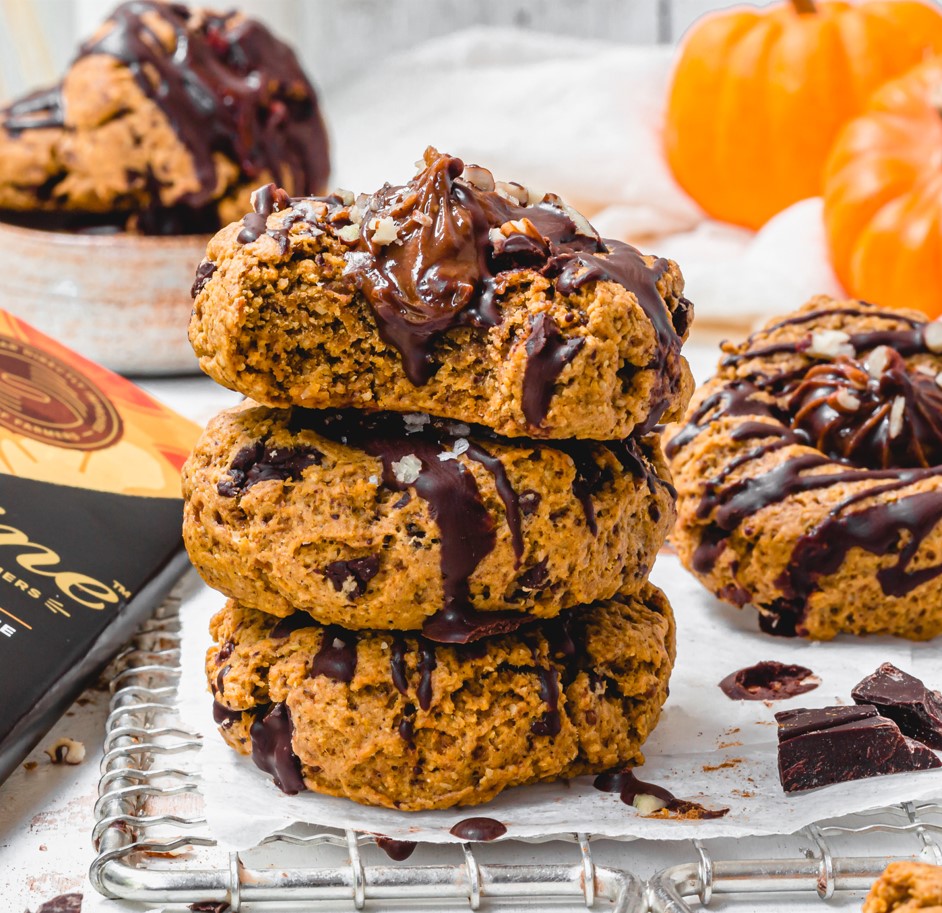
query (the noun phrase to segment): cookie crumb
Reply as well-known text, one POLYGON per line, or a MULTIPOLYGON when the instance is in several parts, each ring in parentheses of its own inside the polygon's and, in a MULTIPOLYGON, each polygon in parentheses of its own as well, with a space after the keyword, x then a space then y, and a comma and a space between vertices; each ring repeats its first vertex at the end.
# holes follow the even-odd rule
POLYGON ((79 765, 85 759, 86 751, 84 744, 76 740, 65 737, 59 739, 45 751, 53 764, 79 765))

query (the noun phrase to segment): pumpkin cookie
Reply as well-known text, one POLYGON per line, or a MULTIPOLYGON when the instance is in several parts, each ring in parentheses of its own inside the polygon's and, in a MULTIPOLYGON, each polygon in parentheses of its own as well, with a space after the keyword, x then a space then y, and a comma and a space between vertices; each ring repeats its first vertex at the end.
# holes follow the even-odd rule
POLYGON ((841 632, 894 634, 919 640, 942 634, 942 325, 911 311, 885 311, 861 302, 815 298, 794 314, 773 322, 741 344, 726 344, 717 375, 697 393, 682 427, 667 448, 678 490, 677 550, 686 566, 717 596, 736 605, 755 604, 764 630, 827 639, 841 632))
POLYGON ((509 786, 578 775, 642 763, 641 746, 658 721, 674 657, 674 624, 669 604, 661 592, 648 584, 635 596, 622 596, 570 611, 554 621, 465 646, 442 646, 415 635, 392 632, 350 632, 338 627, 320 627, 304 612, 280 621, 231 601, 213 620, 210 630, 217 643, 207 654, 206 673, 215 697, 215 717, 228 744, 253 758, 288 793, 306 788, 368 804, 414 810, 484 803, 509 786))
POLYGON ((220 383, 267 405, 428 412, 450 419, 478 423, 511 437, 620 439, 681 415, 693 388, 689 368, 679 352, 693 314, 676 263, 643 255, 620 241, 602 241, 586 220, 554 195, 533 196, 521 185, 496 183, 488 171, 428 149, 422 169, 406 186, 385 186, 371 196, 340 192, 330 197, 293 199, 272 185, 254 196, 255 211, 213 237, 198 273, 190 338, 204 371, 220 383))
POLYGON ((48 228, 81 228, 106 225, 159 234, 211 232, 245 212, 252 187, 275 179, 296 193, 323 191, 328 172, 328 147, 315 93, 290 49, 259 23, 238 13, 218 14, 154 0, 132 0, 120 6, 81 50, 59 86, 24 97, 0 112, 0 208, 3 218, 48 228))
POLYGON ((926 913, 942 913, 942 868, 922 863, 903 861, 891 863, 873 886, 864 904, 863 913, 915 913, 919 911, 926 913))
POLYGON ((607 444, 501 438, 485 429, 416 414, 270 409, 248 401, 213 418, 184 469, 185 539, 191 558, 209 585, 245 604, 280 617, 302 609, 321 622, 356 629, 423 629, 430 638, 457 643, 514 628, 534 617, 553 617, 565 608, 640 589, 674 519, 673 490, 656 436, 607 444))

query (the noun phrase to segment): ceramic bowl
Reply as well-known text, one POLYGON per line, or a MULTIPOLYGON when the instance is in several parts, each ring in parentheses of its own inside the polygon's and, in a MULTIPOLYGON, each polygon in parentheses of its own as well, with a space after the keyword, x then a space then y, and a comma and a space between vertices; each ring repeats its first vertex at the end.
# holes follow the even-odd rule
POLYGON ((0 223, 0 306, 91 359, 123 374, 156 375, 197 372, 197 363, 187 338, 187 327, 192 305, 190 293, 196 268, 204 254, 208 238, 202 235, 155 237, 120 234, 79 234, 40 230, 0 223))

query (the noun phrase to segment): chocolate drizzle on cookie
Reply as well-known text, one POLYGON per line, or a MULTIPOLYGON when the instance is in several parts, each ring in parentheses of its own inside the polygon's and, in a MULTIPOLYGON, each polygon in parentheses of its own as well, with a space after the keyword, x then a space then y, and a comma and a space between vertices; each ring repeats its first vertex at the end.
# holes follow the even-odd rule
POLYGON ((58 127, 63 126, 64 111, 62 105, 61 87, 58 86, 35 91, 15 101, 0 113, 0 125, 11 134, 16 134, 25 130, 58 127))
MULTIPOLYGON (((552 283, 551 294, 573 295, 592 282, 612 281, 631 291, 654 330, 657 348, 650 365, 636 365, 634 369, 657 366, 661 385, 646 430, 658 423, 680 380, 680 339, 686 332, 692 307, 686 299, 664 301, 657 286, 669 268, 668 260, 649 262, 635 249, 619 241, 602 240, 583 217, 552 193, 536 199, 521 185, 496 183, 489 171, 428 148, 421 171, 405 186, 386 185, 374 194, 358 198, 355 206, 337 196, 293 200, 290 206, 310 218, 315 206, 323 209, 317 224, 330 228, 348 246, 346 274, 367 299, 382 339, 400 353, 405 374, 416 387, 428 382, 448 356, 440 342, 450 332, 463 326, 487 330, 502 322, 498 299, 513 274, 529 271, 552 283)), ((526 420, 535 428, 543 425, 559 376, 584 348, 585 338, 580 328, 585 319, 575 308, 563 316, 546 313, 536 316, 524 344, 528 360, 522 392, 526 420)), ((261 236, 260 223, 238 239, 261 236)), ((298 221, 289 213, 280 224, 298 221)))
POLYGON ((792 427, 805 433, 813 446, 835 459, 870 467, 929 467, 942 463, 942 391, 935 376, 909 370, 903 358, 894 350, 884 347, 873 351, 867 364, 848 359, 813 366, 791 395, 788 406, 792 427))
MULTIPOLYGON (((444 597, 443 607, 424 622, 423 634, 434 641, 460 643, 513 631, 533 619, 528 613, 509 611, 476 611, 470 604, 469 577, 496 545, 495 521, 484 502, 475 478, 460 457, 481 464, 491 475, 504 508, 505 519, 518 566, 523 553, 522 514, 519 497, 510 482, 502 462, 477 441, 483 439, 502 440, 485 429, 443 421, 422 415, 293 409, 288 425, 292 435, 306 429, 380 459, 382 466, 382 487, 405 493, 412 491, 426 503, 438 527, 444 597)), ((589 530, 598 533, 593 496, 614 481, 615 467, 597 462, 607 447, 625 473, 645 480, 650 489, 669 484, 658 478, 640 443, 630 440, 605 444, 578 441, 556 442, 557 448, 568 454, 574 463, 573 492, 582 505, 589 530)), ((366 587, 366 573, 350 575, 344 566, 341 586, 366 587)), ((229 471, 255 477, 248 457, 229 471)))
POLYGON ((476 613, 469 606, 468 580, 474 570, 493 548, 496 542, 493 520, 482 499, 474 477, 457 457, 463 453, 492 473, 498 493, 504 502, 507 522, 517 557, 523 550, 518 501, 500 462, 477 444, 448 431, 444 423, 428 421, 410 426, 402 416, 387 413, 370 415, 356 412, 316 412, 294 409, 291 420, 292 430, 308 429, 379 458, 383 467, 383 485, 399 492, 412 488, 419 497, 426 501, 439 529, 444 602, 442 611, 430 619, 424 632, 431 638, 447 642, 463 642, 494 633, 511 631, 530 620, 526 614, 513 612, 476 613), (464 448, 455 454, 458 440, 464 440, 464 448))
MULTIPOLYGON (((221 189, 216 157, 222 155, 238 166, 241 182, 257 181, 266 174, 297 189, 299 193, 321 191, 328 174, 328 145, 314 90, 291 49, 260 23, 236 13, 218 15, 156 0, 130 0, 117 8, 97 35, 80 47, 78 58, 107 54, 126 65, 139 88, 164 114, 192 158, 198 187, 172 202, 199 211, 213 203, 221 189)), ((0 124, 13 134, 30 129, 65 126, 60 85, 16 102, 0 114, 0 124)), ((163 205, 158 184, 151 207, 159 210, 163 205)))
MULTIPOLYGON (((903 326, 864 332, 826 331, 834 356, 821 358, 814 335, 753 348, 751 340, 724 359, 725 366, 737 366, 739 378, 706 398, 666 449, 672 459, 707 426, 727 416, 755 418, 737 423, 730 433, 734 442, 757 441, 704 483, 696 517, 707 522, 692 559, 693 569, 709 575, 733 534, 757 512, 799 494, 841 486, 849 487, 820 523, 798 538, 787 566, 776 582, 783 595, 772 604, 760 606, 760 624, 771 633, 791 635, 803 632, 803 615, 820 580, 838 571, 853 548, 895 559, 877 572, 878 581, 887 597, 901 597, 942 574, 942 561, 913 565, 923 542, 942 519, 942 488, 908 491, 914 484, 942 477, 942 391, 926 361, 907 363, 902 356, 930 356, 942 352, 942 325, 921 322, 902 315, 866 309, 862 312, 903 326), (731 481, 739 468, 789 448, 788 458, 755 474, 731 481), (781 354, 793 356, 778 372, 765 360, 781 354), (807 357, 796 369, 795 355, 807 357)), ((771 328, 814 323, 835 316, 861 314, 860 308, 840 308, 802 313, 771 328)))
POLYGON ((285 703, 279 702, 260 709, 250 728, 252 758, 257 767, 271 775, 276 786, 289 795, 297 794, 305 788, 300 762, 292 748, 293 726, 289 710, 285 703))
POLYGON ((565 338, 561 333, 553 317, 545 312, 531 319, 531 331, 525 347, 528 356, 523 384, 523 401, 522 406, 525 417, 531 426, 539 427, 547 415, 557 379, 564 369, 575 357, 584 345, 584 337, 565 338))
POLYGON ((556 669, 551 667, 535 666, 534 671, 538 678, 540 686, 540 695, 547 708, 540 719, 531 724, 531 730, 535 735, 546 736, 557 736, 561 730, 561 718, 559 708, 559 676, 556 669))

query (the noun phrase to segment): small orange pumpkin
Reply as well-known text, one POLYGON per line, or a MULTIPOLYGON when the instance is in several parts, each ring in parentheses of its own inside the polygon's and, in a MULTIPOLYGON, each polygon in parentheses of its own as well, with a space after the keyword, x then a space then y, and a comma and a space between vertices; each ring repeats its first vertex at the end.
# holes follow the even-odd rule
POLYGON ((942 314, 942 61, 933 59, 880 89, 871 100, 866 112, 846 125, 835 144, 825 172, 824 215, 831 260, 838 278, 852 295, 890 308, 914 307, 933 317, 942 314))
POLYGON ((933 51, 942 51, 942 13, 920 0, 863 0, 859 4, 837 0, 792 0, 768 8, 740 7, 707 15, 693 26, 683 44, 670 88, 665 128, 666 155, 679 184, 714 218, 756 229, 790 204, 821 193, 823 167, 839 129, 860 112, 871 94, 886 81, 906 72, 933 51))

